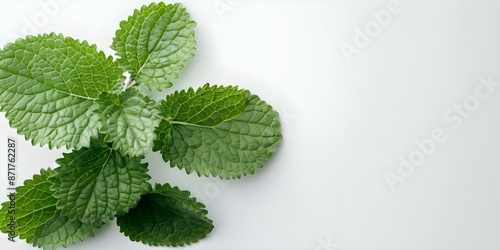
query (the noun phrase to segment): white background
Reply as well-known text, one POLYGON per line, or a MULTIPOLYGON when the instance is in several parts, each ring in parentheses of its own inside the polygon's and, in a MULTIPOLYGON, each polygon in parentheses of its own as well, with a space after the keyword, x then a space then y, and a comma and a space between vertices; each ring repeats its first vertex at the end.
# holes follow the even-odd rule
MULTIPOLYGON (((236 84, 257 94, 281 113, 284 140, 276 156, 253 176, 230 182, 198 177, 167 166, 156 152, 147 155, 154 182, 168 182, 190 191, 206 204, 216 228, 207 238, 186 248, 195 250, 274 249, 326 250, 377 249, 500 249, 500 91, 497 85, 488 93, 478 78, 500 81, 500 1, 418 1, 400 0, 398 10, 384 26, 376 23, 373 12, 387 11, 389 0, 364 1, 282 1, 209 0, 205 1, 183 1, 196 23, 197 50, 173 88, 182 89, 207 83, 236 84), (412 156, 424 156, 413 169, 391 188, 384 176, 388 173, 399 174, 400 157, 408 160, 412 156), (427 140, 437 128, 447 140, 440 143, 426 156, 414 141, 427 140), (356 46, 354 41, 367 26, 372 28, 370 38, 348 58, 342 51, 341 46, 356 46), (465 102, 469 110, 461 117, 453 108, 465 102), (476 88, 489 95, 477 100, 476 88)), ((0 6, 0 43, 2 47, 13 37, 54 31, 97 44, 98 48, 111 55, 109 47, 119 22, 148 1, 64 1, 46 11, 42 5, 52 0, 34 1, 1 1, 0 6)), ((54 162, 64 150, 52 151, 32 145, 17 134, 0 114, 0 166, 6 165, 6 137, 18 139, 18 182, 29 178, 41 168, 56 167, 54 162)), ((97 236, 69 249, 153 249, 149 246, 127 240, 113 221, 96 232, 97 236)), ((1 249, 32 249, 23 240, 12 244, 3 236, 0 241, 1 249)), ((5 170, 1 170, 0 188, 6 189, 5 170)), ((160 99, 172 90, 154 95, 160 99)))

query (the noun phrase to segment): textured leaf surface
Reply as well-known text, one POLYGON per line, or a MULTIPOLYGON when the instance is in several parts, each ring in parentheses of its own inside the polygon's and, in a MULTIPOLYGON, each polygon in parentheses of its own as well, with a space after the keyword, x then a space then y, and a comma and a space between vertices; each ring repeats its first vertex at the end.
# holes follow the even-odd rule
POLYGON ((190 173, 194 170, 200 175, 211 175, 223 178, 238 178, 242 175, 253 174, 256 169, 262 167, 277 149, 281 141, 280 125, 277 112, 269 105, 248 91, 238 90, 234 87, 216 87, 206 85, 196 91, 187 91, 177 92, 169 96, 161 104, 160 110, 165 118, 170 124, 162 122, 157 130, 158 138, 155 142, 154 150, 160 150, 165 161, 190 173))
POLYGON ((154 140, 154 144, 153 151, 169 152, 173 142, 173 138, 172 125, 170 121, 164 120, 162 120, 159 125, 155 132, 157 136, 155 142, 154 140))
POLYGON ((131 88, 119 95, 104 93, 100 96, 98 112, 101 114, 101 120, 103 125, 100 131, 106 135, 106 141, 113 142, 113 148, 120 151, 123 155, 136 156, 145 155, 153 146, 153 142, 156 137, 155 130, 160 123, 159 112, 154 101, 138 92, 135 88, 131 88))
POLYGON ((54 179, 54 184, 52 188, 54 192, 54 196, 58 198, 57 207, 62 210, 63 214, 67 215, 71 218, 77 218, 85 223, 92 224, 97 224, 113 219, 115 215, 124 213, 131 207, 137 204, 142 193, 146 192, 150 186, 146 181, 150 178, 147 172, 147 164, 141 164, 139 158, 132 158, 125 156, 103 144, 97 142, 93 142, 91 147, 78 150, 71 153, 65 154, 63 158, 57 160, 59 173, 54 179))
POLYGON ((97 116, 91 112, 95 109, 94 100, 103 92, 115 92, 120 90, 124 79, 121 70, 111 57, 106 58, 103 52, 98 52, 95 45, 54 34, 46 34, 35 37, 31 36, 6 45, 3 51, 0 51, 0 111, 4 111, 12 127, 17 128, 18 133, 32 140, 33 144, 49 145, 50 148, 56 147, 79 148, 89 145, 91 138, 97 137, 97 116))
POLYGON ((56 249, 60 246, 66 247, 70 244, 76 244, 80 241, 84 241, 88 237, 94 237, 93 227, 74 219, 72 220, 65 216, 61 215, 60 211, 57 211, 56 215, 41 226, 36 229, 35 236, 33 240, 33 245, 45 249, 56 249))
POLYGON ((157 184, 154 190, 144 195, 141 199, 138 205, 127 213, 117 218, 117 223, 121 231, 133 241, 140 241, 146 244, 158 246, 182 246, 186 244, 194 243, 203 238, 211 232, 213 228, 212 221, 206 217, 207 213, 203 204, 197 202, 195 198, 190 198, 190 193, 186 191, 182 191, 175 187, 166 184, 162 186, 157 184))
POLYGON ((182 91, 169 96, 166 100, 161 102, 160 108, 167 117, 173 117, 176 121, 188 124, 196 124, 200 126, 215 126, 231 119, 243 113, 247 104, 247 100, 244 92, 236 87, 212 86, 205 84, 204 86, 195 91, 191 88, 186 91, 182 91))
POLYGON ((180 3, 166 5, 162 2, 156 4, 155 2, 148 6, 143 6, 140 10, 136 10, 127 20, 120 23, 120 28, 116 33, 112 46, 117 53, 115 54, 121 58, 117 61, 123 69, 129 72, 134 80, 147 86, 150 90, 154 89, 161 90, 172 85, 171 80, 178 78, 179 73, 184 67, 188 59, 193 57, 196 44, 194 33, 195 22, 190 19, 190 16, 180 3))
POLYGON ((16 228, 16 235, 34 245, 46 249, 54 249, 58 246, 67 246, 71 243, 75 244, 79 241, 83 241, 85 238, 94 236, 93 227, 84 224, 78 220, 70 220, 67 216, 63 216, 56 208, 56 199, 52 194, 50 188, 53 183, 49 180, 57 173, 53 170, 42 170, 40 175, 34 175, 32 180, 25 181, 23 186, 17 187, 17 194, 15 200, 15 213, 8 214, 10 202, 3 203, 0 212, 0 228, 3 233, 9 234, 9 225, 11 216, 15 216, 16 228))

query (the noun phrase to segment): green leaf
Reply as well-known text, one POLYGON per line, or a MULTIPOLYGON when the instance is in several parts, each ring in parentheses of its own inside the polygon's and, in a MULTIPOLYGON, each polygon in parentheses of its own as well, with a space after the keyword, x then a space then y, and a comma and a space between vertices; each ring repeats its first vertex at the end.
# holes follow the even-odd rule
POLYGON ((116 55, 121 58, 117 61, 122 68, 130 73, 132 78, 138 83, 142 83, 151 90, 155 89, 160 90, 172 86, 172 80, 178 78, 180 72, 184 67, 187 60, 193 57, 196 44, 194 33, 195 22, 190 19, 190 16, 180 3, 166 5, 162 2, 157 4, 153 3, 148 6, 143 6, 140 10, 136 10, 133 15, 129 17, 127 21, 122 21, 111 46, 117 52, 116 55))
POLYGON ((118 152, 99 142, 93 142, 91 147, 65 154, 63 158, 56 161, 60 166, 58 169, 59 173, 54 178, 54 184, 52 188, 54 195, 58 199, 57 206, 63 213, 71 218, 77 218, 85 223, 98 224, 112 219, 117 215, 124 213, 130 208, 137 204, 140 199, 141 194, 146 192, 151 187, 147 181, 150 177, 147 173, 147 164, 140 164, 140 158, 131 158, 127 156, 123 156, 118 152))
POLYGON ((50 169, 46 170, 42 169, 39 175, 34 175, 32 180, 25 180, 24 185, 17 188, 17 193, 13 199, 15 203, 15 212, 9 213, 12 209, 11 202, 4 202, 0 211, 0 230, 4 233, 9 234, 11 218, 13 215, 15 224, 15 235, 36 246, 46 249, 55 249, 59 246, 67 246, 71 243, 75 244, 79 241, 83 241, 85 238, 94 236, 93 227, 85 224, 78 220, 70 220, 67 216, 63 216, 56 208, 57 199, 52 195, 50 178, 56 175, 56 171, 50 169))
POLYGON ((7 44, 0 54, 0 111, 4 111, 12 127, 17 128, 19 134, 23 135, 34 144, 47 145, 51 148, 57 147, 78 148, 89 145, 91 138, 96 138, 98 131, 98 116, 91 112, 95 109, 94 100, 103 92, 118 92, 122 87, 124 79, 122 71, 111 57, 106 57, 103 52, 98 52, 96 46, 83 42, 52 33, 36 36, 29 36, 25 39, 19 39, 14 43, 7 44))
POLYGON ((205 237, 212 231, 213 227, 212 221, 206 217, 207 213, 205 206, 201 203, 197 202, 195 198, 190 198, 190 193, 187 191, 182 191, 175 187, 172 188, 169 184, 161 185, 157 184, 155 190, 143 195, 138 205, 127 213, 117 218, 117 223, 121 231, 133 241, 141 241, 142 243, 157 246, 181 246, 193 243, 205 237))
POLYGON ((253 174, 257 168, 261 168, 277 149, 282 139, 278 114, 272 107, 248 91, 239 90, 235 87, 219 87, 206 85, 196 91, 191 90, 174 93, 161 103, 160 108, 162 114, 169 123, 162 122, 157 130, 158 137, 155 143, 154 150, 161 151, 164 160, 174 166, 185 169, 188 174, 195 170, 200 175, 207 176, 211 175, 223 178, 238 178, 244 175, 253 174))
POLYGON ((156 103, 148 97, 142 94, 136 89, 131 88, 119 95, 104 93, 100 96, 98 111, 101 115, 102 128, 100 129, 101 133, 107 134, 105 140, 113 143, 113 148, 120 151, 123 155, 136 156, 145 155, 153 146, 153 142, 156 138, 155 130, 161 121, 159 117, 159 110, 155 107, 156 103))

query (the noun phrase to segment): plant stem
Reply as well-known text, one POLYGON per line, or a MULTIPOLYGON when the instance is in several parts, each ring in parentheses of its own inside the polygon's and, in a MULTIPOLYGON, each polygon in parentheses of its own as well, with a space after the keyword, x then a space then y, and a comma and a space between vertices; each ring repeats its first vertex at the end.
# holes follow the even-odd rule
POLYGON ((135 85, 136 83, 136 82, 132 77, 130 78, 129 79, 125 85, 126 90, 127 89, 135 85))

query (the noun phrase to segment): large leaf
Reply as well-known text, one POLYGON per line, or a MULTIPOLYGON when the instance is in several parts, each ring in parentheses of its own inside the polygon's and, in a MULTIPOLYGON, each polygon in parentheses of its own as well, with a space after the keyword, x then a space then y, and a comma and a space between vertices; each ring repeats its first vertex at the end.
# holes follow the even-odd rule
POLYGON ((75 244, 79 241, 83 241, 85 238, 94 236, 93 227, 74 219, 70 219, 66 216, 63 216, 56 208, 57 199, 52 194, 50 188, 52 184, 50 178, 56 175, 56 171, 42 169, 40 175, 34 175, 32 180, 25 180, 24 185, 17 188, 17 195, 11 196, 15 205, 12 206, 10 201, 3 203, 0 212, 0 230, 4 233, 9 234, 9 237, 14 236, 18 236, 22 239, 26 239, 27 243, 32 243, 36 246, 46 249, 55 249, 59 246, 67 246, 71 243, 75 244), (10 222, 15 221, 15 235, 10 235, 11 227, 10 222), (16 211, 10 213, 8 211, 16 211))
POLYGON ((132 158, 121 154, 99 141, 94 141, 89 148, 85 148, 65 154, 63 158, 57 160, 59 173, 54 179, 54 184, 52 188, 54 192, 54 196, 58 198, 57 207, 62 210, 63 214, 67 215, 72 218, 77 218, 86 223, 98 224, 112 219, 118 214, 125 213, 130 208, 137 204, 142 193, 146 192, 150 186, 146 181, 151 178, 147 173, 147 164, 140 164, 140 158, 132 158))
POLYGON ((190 193, 186 191, 182 191, 175 187, 166 184, 162 186, 157 184, 154 190, 144 195, 141 199, 138 205, 127 213, 117 218, 117 223, 121 231, 133 241, 140 241, 146 244, 158 246, 182 246, 186 244, 194 243, 203 238, 211 232, 213 228, 212 221, 206 217, 207 213, 203 204, 197 202, 195 198, 190 198, 190 193))
POLYGON ((239 90, 235 87, 219 87, 206 85, 196 91, 192 90, 177 92, 167 97, 160 105, 160 109, 167 122, 162 122, 157 130, 157 138, 154 149, 161 152, 164 160, 174 166, 184 169, 189 173, 195 171, 200 175, 211 175, 223 178, 238 178, 243 175, 252 174, 266 162, 277 149, 281 141, 280 125, 277 112, 269 105, 248 91, 239 90))
POLYGON ((49 145, 50 148, 56 147, 79 148, 89 145, 91 138, 96 138, 98 131, 98 116, 92 112, 96 107, 93 102, 103 92, 118 92, 122 87, 124 78, 121 70, 111 57, 106 57, 103 52, 98 52, 95 45, 89 45, 86 41, 82 42, 51 33, 18 40, 5 46, 4 50, 0 52, 0 111, 4 111, 12 127, 17 128, 18 133, 32 140, 33 144, 49 145))
POLYGON ((132 79, 147 86, 150 90, 154 89, 161 90, 172 85, 172 80, 178 78, 180 72, 184 67, 188 59, 193 57, 196 43, 194 35, 194 28, 197 24, 189 18, 190 16, 180 3, 166 5, 162 2, 157 4, 153 3, 148 6, 144 6, 129 17, 127 21, 122 21, 111 46, 117 52, 116 55, 120 57, 118 61, 121 67, 131 74, 132 79))
POLYGON ((148 97, 139 93, 137 89, 131 88, 119 95, 104 93, 100 96, 98 112, 101 114, 101 120, 103 125, 100 131, 106 135, 106 141, 112 142, 113 148, 120 151, 123 155, 136 156, 145 155, 153 146, 153 142, 156 137, 155 130, 160 123, 159 112, 156 108, 156 103, 148 97))

